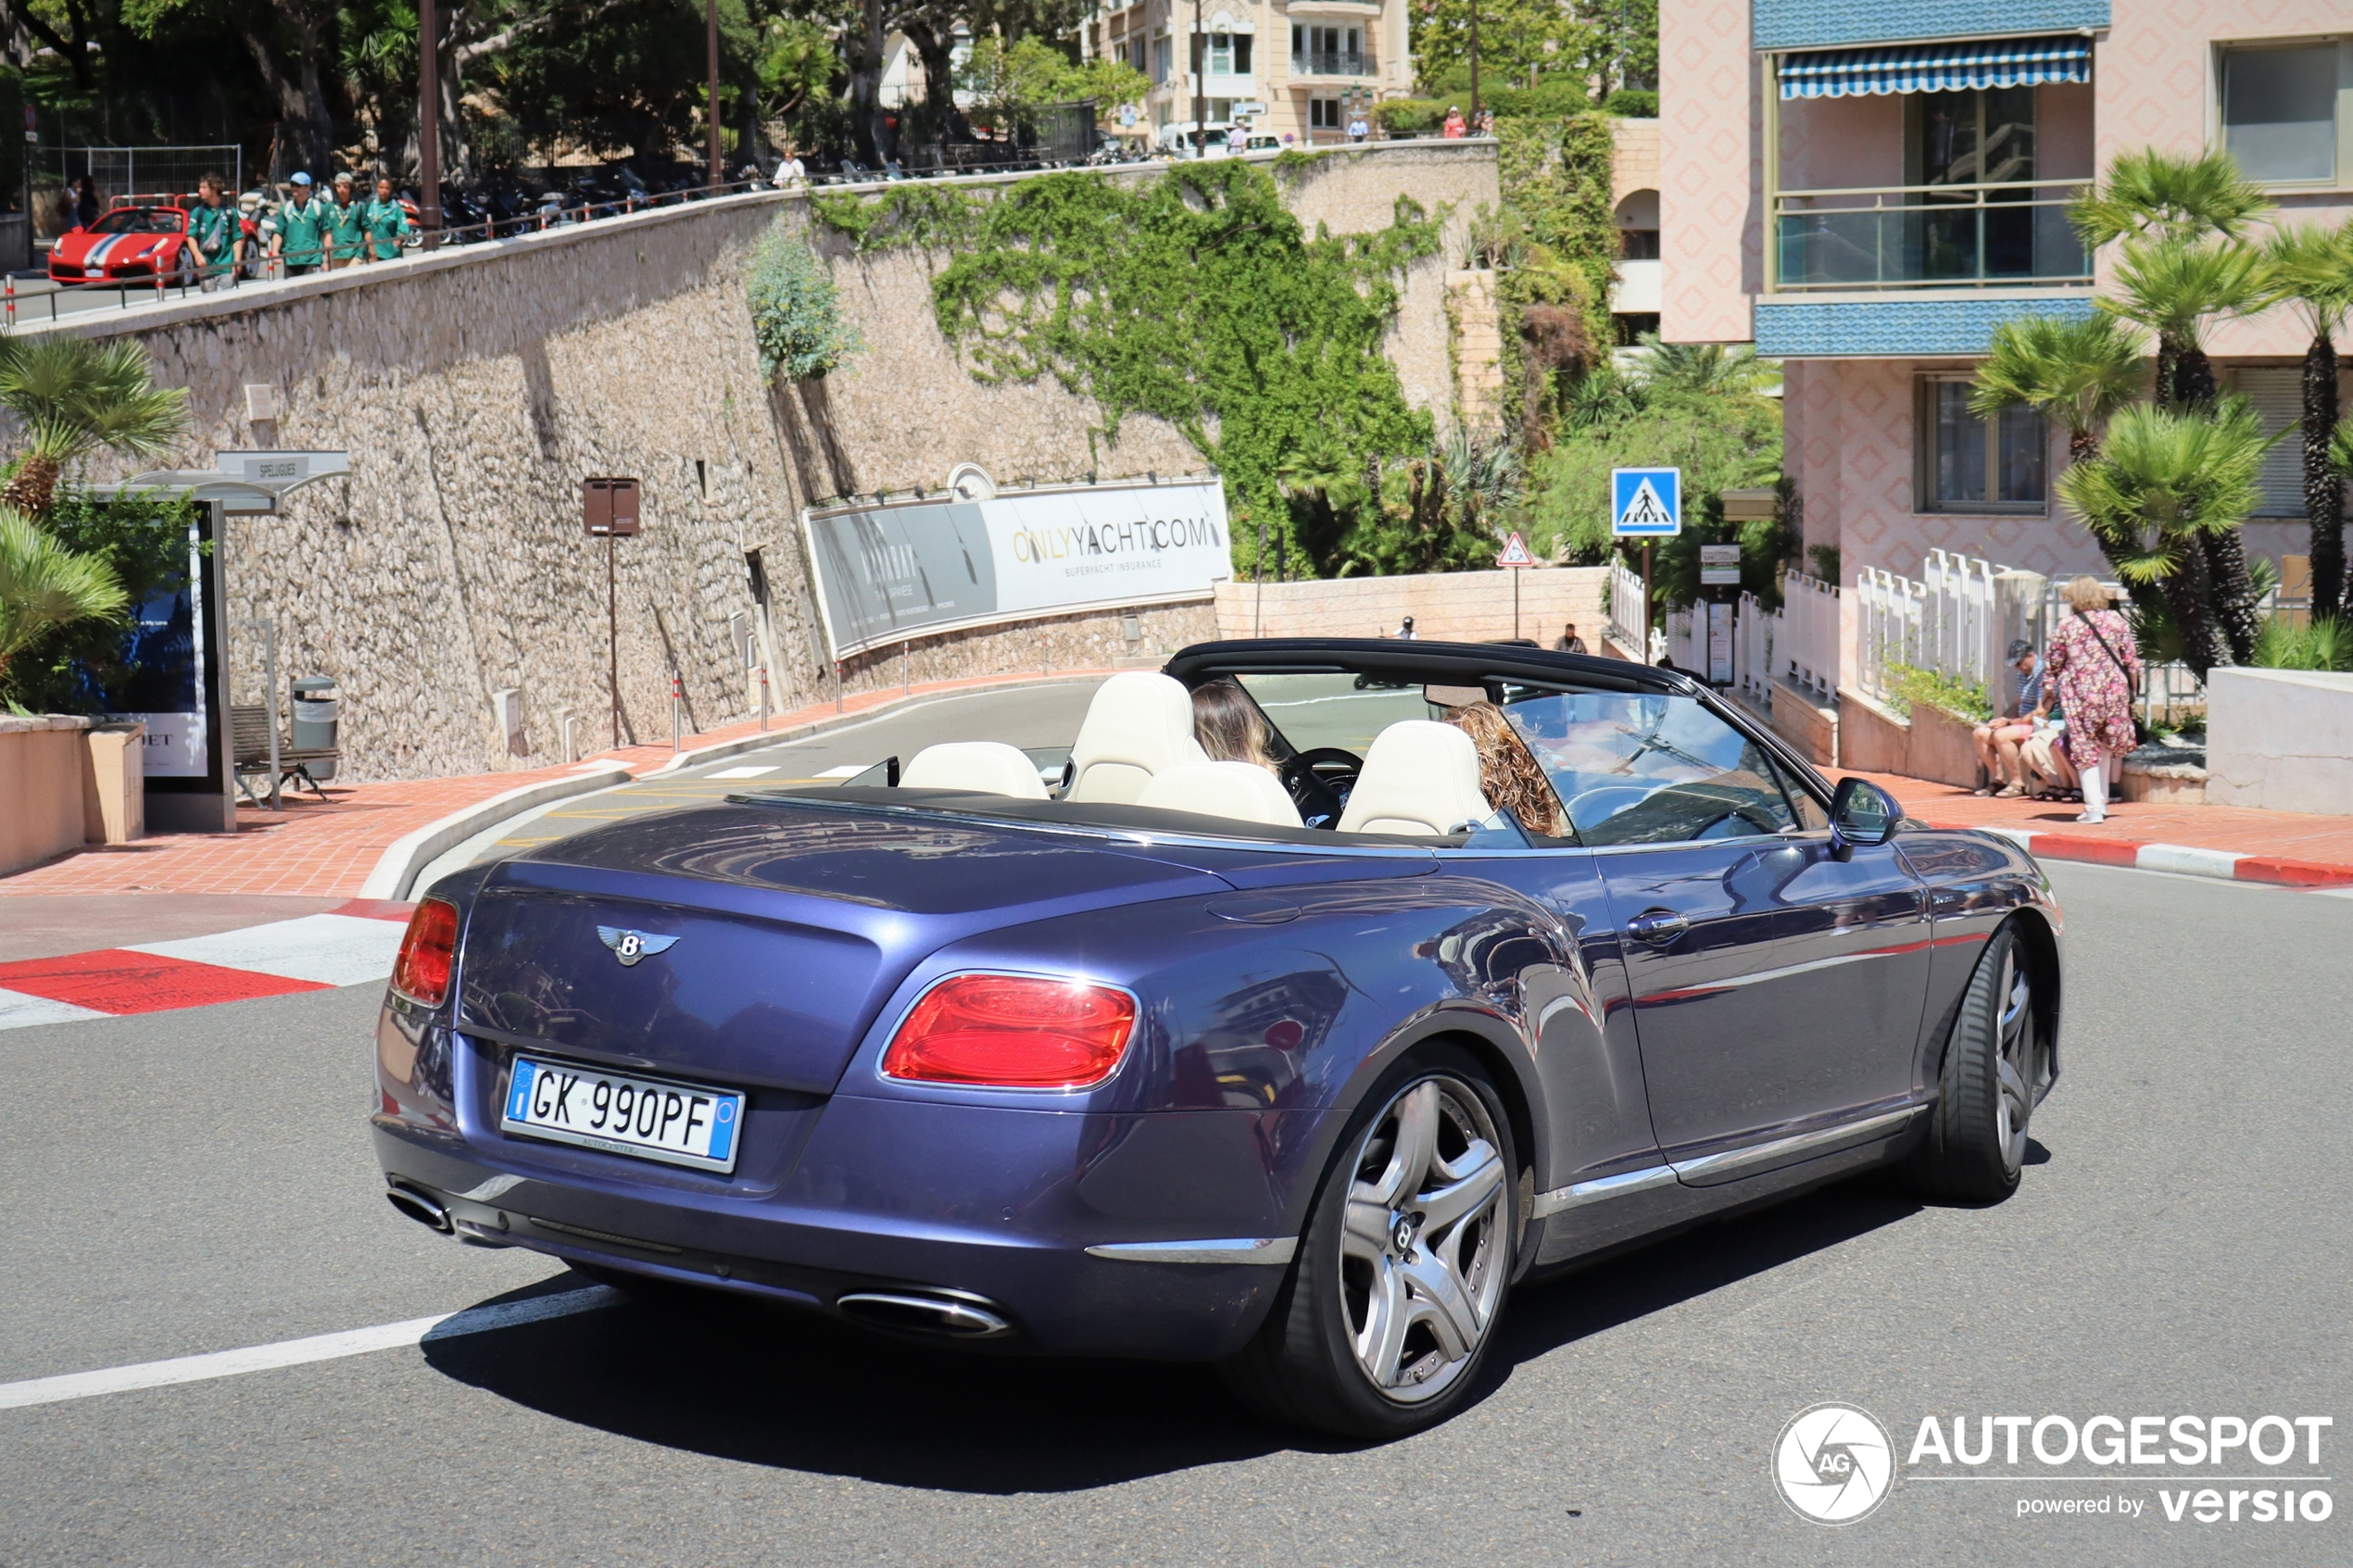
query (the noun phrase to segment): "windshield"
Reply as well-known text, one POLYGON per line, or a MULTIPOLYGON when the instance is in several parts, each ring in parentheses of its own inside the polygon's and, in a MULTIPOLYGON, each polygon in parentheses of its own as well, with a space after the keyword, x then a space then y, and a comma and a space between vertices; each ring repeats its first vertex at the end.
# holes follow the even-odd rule
POLYGON ((1691 698, 1665 694, 1563 693, 1507 696, 1505 716, 1552 781, 1581 841, 1593 845, 1661 843, 1770 834, 1822 825, 1822 812, 1809 794, 1785 784, 1766 750, 1691 698))
POLYGON ((1381 730, 1401 721, 1443 719, 1450 709, 1426 701, 1421 683, 1390 684, 1349 673, 1309 673, 1305 674, 1241 674, 1236 679, 1259 706, 1279 741, 1277 749, 1281 756, 1332 746, 1364 757, 1381 730))
POLYGON ((169 233, 181 232, 183 215, 171 208, 120 208, 104 214, 92 224, 90 232, 107 234, 142 233, 169 233))

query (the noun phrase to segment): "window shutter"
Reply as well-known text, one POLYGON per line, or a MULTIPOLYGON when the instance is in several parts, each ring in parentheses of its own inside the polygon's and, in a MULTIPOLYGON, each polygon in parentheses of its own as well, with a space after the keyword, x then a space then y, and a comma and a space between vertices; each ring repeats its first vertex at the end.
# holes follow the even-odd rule
MULTIPOLYGON (((2237 371, 2236 390, 2249 400, 2269 435, 2298 423, 2302 410, 2300 368, 2291 367, 2248 367, 2237 371)), ((2293 433, 2279 442, 2268 451, 2259 480, 2261 495, 2255 516, 2302 518, 2306 513, 2303 487, 2302 441, 2300 433, 2293 433)))

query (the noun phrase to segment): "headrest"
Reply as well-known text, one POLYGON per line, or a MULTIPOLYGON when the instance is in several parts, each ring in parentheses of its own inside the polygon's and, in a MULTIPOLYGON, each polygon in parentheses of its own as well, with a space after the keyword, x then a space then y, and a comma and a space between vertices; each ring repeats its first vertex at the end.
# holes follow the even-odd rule
POLYGON ((919 751, 900 774, 900 787, 951 789, 1038 800, 1050 797, 1036 765, 1019 749, 1001 742, 939 743, 919 751))
POLYGON ((1151 776, 1166 767, 1209 760, 1195 738, 1190 693, 1176 680, 1155 671, 1126 671, 1113 676, 1097 690, 1072 750, 1073 784, 1068 796, 1073 801, 1134 803, 1151 776))
POLYGON ((1135 804, 1294 829, 1302 825, 1294 803, 1274 773, 1261 766, 1233 759, 1194 764, 1179 764, 1156 772, 1143 789, 1135 804))
POLYGON ((1339 823, 1339 831, 1436 835, 1449 834, 1464 823, 1484 822, 1493 811, 1481 791, 1479 759, 1476 745, 1466 732, 1448 723, 1413 719, 1390 724, 1374 739, 1339 823))

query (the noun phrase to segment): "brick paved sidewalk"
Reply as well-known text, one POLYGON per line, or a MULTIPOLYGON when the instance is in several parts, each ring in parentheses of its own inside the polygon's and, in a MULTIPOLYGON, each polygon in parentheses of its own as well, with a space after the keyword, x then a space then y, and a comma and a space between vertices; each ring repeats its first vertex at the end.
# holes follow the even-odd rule
MULTIPOLYGON (((157 893, 354 897, 386 847, 418 828, 507 791, 578 771, 587 762, 621 762, 640 776, 672 760, 668 746, 640 746, 598 753, 580 764, 447 778, 332 787, 325 802, 286 794, 283 812, 240 805, 236 834, 161 834, 118 846, 93 846, 0 880, 0 897, 71 894, 157 893)), ((1038 674, 1020 674, 915 684, 911 690, 862 692, 846 696, 839 715, 866 712, 913 697, 1038 681, 1038 674)), ((828 701, 772 718, 767 732, 781 740, 799 728, 837 718, 836 706, 828 701)), ((762 732, 755 720, 684 739, 687 750, 756 737, 762 732)), ((1055 671, 1057 677, 1109 676, 1106 671, 1055 671)))
POLYGON ((2353 815, 2313 815, 2215 805, 2110 804, 2108 821, 2097 825, 2076 822, 2081 805, 1977 797, 1946 784, 1894 775, 1865 774, 1894 795, 1908 814, 1939 826, 1987 827, 2032 834, 2032 850, 2041 858, 2160 866, 2168 858, 2142 853, 2145 847, 2160 846, 2196 852, 2167 869, 2189 869, 2201 859, 2237 879, 2313 885, 2353 883, 2353 815))

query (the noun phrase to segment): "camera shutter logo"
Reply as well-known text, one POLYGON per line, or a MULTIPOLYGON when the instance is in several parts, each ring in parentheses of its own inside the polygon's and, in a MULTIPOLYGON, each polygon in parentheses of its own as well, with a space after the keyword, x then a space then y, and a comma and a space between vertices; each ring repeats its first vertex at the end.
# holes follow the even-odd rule
POLYGON ((1868 1517, 1884 1499, 1894 1482, 1893 1443, 1885 1428, 1866 1411, 1840 1403, 1823 1403, 1802 1411, 1784 1426, 1772 1450, 1775 1478, 1783 1499, 1802 1517, 1822 1524, 1843 1525, 1868 1517))

